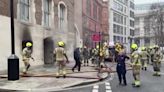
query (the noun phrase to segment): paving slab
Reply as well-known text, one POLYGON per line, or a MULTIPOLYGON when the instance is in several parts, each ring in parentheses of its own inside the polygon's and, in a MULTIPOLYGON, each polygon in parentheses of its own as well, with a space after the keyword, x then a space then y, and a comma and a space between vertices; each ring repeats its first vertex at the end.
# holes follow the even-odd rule
POLYGON ((41 92, 54 91, 59 90, 70 87, 76 85, 83 84, 81 83, 98 82, 99 80, 99 78, 97 76, 97 69, 96 71, 94 67, 87 66, 89 67, 82 67, 80 72, 72 72, 71 67, 72 66, 67 66, 67 73, 68 73, 66 78, 60 77, 61 78, 56 78, 55 75, 56 70, 57 72, 57 68, 53 67, 45 67, 42 66, 38 67, 32 67, 29 71, 27 75, 30 75, 28 76, 24 76, 21 74, 20 74, 21 76, 19 80, 13 81, 8 81, 6 77, 5 79, 5 75, 7 78, 7 75, 3 74, 4 75, 0 75, 0 77, 4 76, 4 78, 0 78, 0 89, 7 90, 27 91, 37 92, 41 92))

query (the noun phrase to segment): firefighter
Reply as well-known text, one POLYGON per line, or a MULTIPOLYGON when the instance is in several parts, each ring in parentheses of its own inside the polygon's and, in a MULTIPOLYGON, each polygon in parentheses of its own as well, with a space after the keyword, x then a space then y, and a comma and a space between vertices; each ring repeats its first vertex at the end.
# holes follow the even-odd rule
POLYGON ((109 61, 109 46, 105 41, 103 48, 105 54, 104 57, 104 62, 109 61))
POLYGON ((56 74, 56 76, 58 79, 61 74, 65 79, 66 75, 66 71, 65 67, 66 63, 69 63, 69 61, 64 48, 65 45, 64 42, 60 41, 59 43, 58 41, 58 46, 56 49, 55 47, 54 54, 56 61, 56 63, 58 67, 58 70, 56 74), (66 57, 66 62, 65 60, 66 57))
POLYGON ((145 47, 142 47, 141 56, 141 58, 142 70, 146 70, 145 71, 147 70, 147 66, 149 54, 147 52, 145 47))
POLYGON ((150 55, 151 65, 153 65, 153 57, 154 51, 153 46, 150 46, 150 55))
POLYGON ((105 67, 106 66, 104 60, 105 62, 105 58, 108 57, 109 57, 109 55, 108 46, 106 42, 105 41, 102 48, 100 48, 100 67, 105 67))
POLYGON ((100 48, 99 59, 100 60, 99 63, 101 68, 105 67, 104 66, 104 62, 105 50, 104 48, 100 48))
POLYGON ((141 84, 140 79, 140 67, 141 69, 140 55, 138 51, 137 52, 138 48, 137 44, 132 44, 131 47, 132 50, 131 57, 132 69, 134 80, 135 81, 131 84, 135 87, 140 87, 141 84))
POLYGON ((122 51, 122 45, 120 43, 116 43, 115 46, 115 61, 116 63, 116 58, 119 52, 122 51))
POLYGON ((148 58, 148 63, 146 64, 150 64, 151 60, 150 47, 147 47, 146 51, 147 51, 149 57, 148 58))
POLYGON ((94 62, 95 65, 93 66, 98 67, 99 65, 99 46, 98 44, 94 50, 95 64, 94 62))
POLYGON ((26 46, 23 50, 22 60, 23 58, 22 62, 23 60, 25 67, 23 70, 23 73, 26 74, 31 65, 30 65, 29 61, 31 60, 29 59, 33 59, 34 62, 34 58, 31 56, 32 52, 31 47, 32 47, 32 43, 31 42, 27 42, 26 45, 26 46))
POLYGON ((160 51, 159 46, 155 45, 157 46, 154 46, 154 51, 153 58, 153 62, 154 74, 152 75, 157 76, 161 76, 160 72, 161 62, 162 56, 160 51))

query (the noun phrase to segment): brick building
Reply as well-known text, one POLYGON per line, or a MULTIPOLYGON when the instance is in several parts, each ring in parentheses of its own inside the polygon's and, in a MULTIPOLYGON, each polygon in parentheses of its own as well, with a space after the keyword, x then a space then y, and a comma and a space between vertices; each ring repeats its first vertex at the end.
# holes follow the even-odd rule
POLYGON ((102 25, 102 42, 109 42, 109 35, 110 37, 109 28, 109 17, 110 19, 109 15, 108 2, 108 0, 104 1, 106 0, 103 1, 102 14, 101 12, 102 16, 101 14, 102 18, 101 25, 102 23, 101 27, 102 25))
MULTIPOLYGON (((76 43, 76 39, 80 32, 76 33, 80 23, 74 23, 74 15, 78 13, 74 13, 75 10, 74 5, 74 0, 14 0, 15 20, 15 43, 16 55, 19 57, 20 61, 20 66, 21 68, 23 64, 21 60, 21 53, 22 49, 25 45, 25 42, 30 41, 33 43, 33 56, 37 62, 30 62, 34 65, 49 64, 53 64, 53 54, 52 54, 54 47, 58 46, 55 42, 63 40, 66 44, 67 53, 71 57, 69 57, 71 60, 72 56, 72 52, 75 47, 77 44, 76 43)), ((10 28, 9 5, 9 0, 0 0, 0 30, 1 28, 0 35, 1 38, 0 43, 1 43, 0 50, 0 70, 8 69, 7 68, 7 59, 10 54, 11 50, 10 28)))
POLYGON ((82 18, 83 18, 82 24, 83 28, 82 27, 83 31, 83 45, 86 45, 88 47, 95 47, 96 44, 98 44, 98 42, 93 42, 92 39, 92 35, 96 34, 100 34, 98 33, 100 32, 102 38, 103 38, 101 42, 104 41, 108 40, 108 21, 105 21, 109 19, 108 16, 108 4, 102 0, 83 0, 82 4, 83 4, 82 18), (106 37, 103 36, 105 35, 106 37))

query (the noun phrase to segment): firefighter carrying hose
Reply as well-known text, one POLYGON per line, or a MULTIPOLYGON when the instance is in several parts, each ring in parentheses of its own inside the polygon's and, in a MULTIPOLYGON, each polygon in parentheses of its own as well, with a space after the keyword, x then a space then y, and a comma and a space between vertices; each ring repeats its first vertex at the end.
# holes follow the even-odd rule
POLYGON ((56 74, 56 76, 58 79, 61 74, 65 79, 66 75, 66 71, 65 67, 66 63, 69 63, 68 58, 65 51, 64 46, 65 45, 64 42, 60 41, 59 43, 58 41, 58 46, 56 49, 55 47, 54 54, 56 61, 56 63, 58 67, 58 70, 56 74), (65 60, 66 57, 66 62, 65 60))
POLYGON ((138 47, 137 44, 132 44, 131 46, 132 52, 131 57, 132 69, 134 80, 135 81, 131 84, 135 87, 140 87, 141 82, 140 81, 140 67, 141 69, 140 55, 138 51, 137 52, 138 47))
POLYGON ((24 67, 23 72, 25 75, 30 67, 30 62, 29 64, 30 59, 33 59, 34 62, 34 58, 31 56, 32 52, 31 47, 32 47, 32 43, 31 42, 27 42, 26 45, 27 46, 23 49, 23 53, 22 56, 23 60, 22 61, 24 62, 25 68, 24 67))

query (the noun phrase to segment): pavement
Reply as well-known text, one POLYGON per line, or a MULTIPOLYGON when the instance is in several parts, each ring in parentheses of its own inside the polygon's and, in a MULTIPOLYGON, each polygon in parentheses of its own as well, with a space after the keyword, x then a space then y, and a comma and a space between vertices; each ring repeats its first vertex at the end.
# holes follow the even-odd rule
MULTIPOLYGON (((22 91, 39 92, 56 91, 71 87, 76 85, 92 83, 99 82, 100 80, 97 76, 97 70, 95 70, 95 67, 89 66, 84 67, 83 65, 80 72, 77 72, 75 69, 75 72, 72 72, 71 68, 72 68, 74 64, 72 63, 67 65, 67 74, 66 78, 61 77, 56 79, 55 74, 57 70, 57 69, 55 65, 53 66, 43 66, 31 67, 27 75, 22 75, 20 72, 20 79, 15 81, 8 81, 6 77, 8 76, 5 74, 1 74, 0 77, 0 92, 1 90, 6 91, 22 91)), ((102 77, 106 78, 109 76, 106 74, 102 77)))
MULTIPOLYGON (((110 77, 108 77, 105 81, 92 84, 91 85, 81 86, 74 89, 70 89, 59 91, 56 92, 118 92, 116 91, 111 91, 113 90, 112 86, 113 88, 113 83, 111 81, 115 80, 116 81, 113 81, 117 83, 118 79, 117 81, 117 77, 115 77, 116 75, 115 76, 116 72, 116 63, 108 62, 110 63, 106 63, 107 66, 111 68, 112 72, 110 73, 110 77)), ((131 67, 127 65, 127 70, 130 71, 131 69, 131 67)), ((128 91, 131 92, 133 91, 128 91)))
POLYGON ((148 70, 146 71, 141 71, 141 77, 140 75, 141 81, 141 87, 137 88, 136 88, 131 85, 133 81, 132 71, 131 73, 131 71, 127 72, 126 76, 127 78, 127 84, 129 85, 125 86, 121 86, 117 84, 119 83, 118 80, 116 73, 115 76, 113 79, 113 80, 110 81, 111 85, 111 88, 113 92, 164 92, 164 86, 163 88, 164 82, 164 65, 162 62, 161 72, 162 76, 160 77, 152 76, 153 74, 153 68, 150 64, 148 67, 148 70))
MULTIPOLYGON (((141 87, 138 88, 134 87, 131 85, 133 81, 133 77, 132 72, 128 66, 127 69, 129 68, 129 72, 128 70, 126 76, 127 82, 127 86, 121 85, 119 85, 118 76, 117 78, 117 73, 112 73, 112 76, 108 79, 100 83, 96 83, 91 85, 75 88, 77 89, 72 89, 60 91, 56 91, 59 92, 164 92, 164 86, 163 88, 164 82, 164 60, 162 60, 161 75, 161 77, 153 76, 152 77, 153 73, 153 67, 152 65, 148 65, 148 70, 146 71, 142 70, 141 73, 141 77, 140 75, 141 81, 141 87)), ((113 69, 111 70, 115 71, 116 67, 116 65, 112 63, 109 63, 109 66, 113 69)))

